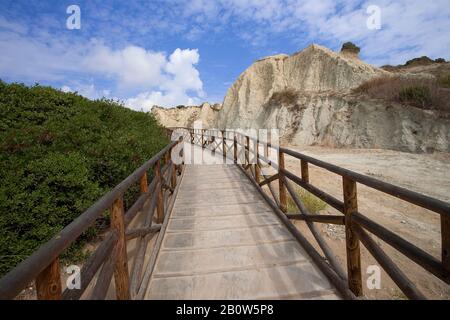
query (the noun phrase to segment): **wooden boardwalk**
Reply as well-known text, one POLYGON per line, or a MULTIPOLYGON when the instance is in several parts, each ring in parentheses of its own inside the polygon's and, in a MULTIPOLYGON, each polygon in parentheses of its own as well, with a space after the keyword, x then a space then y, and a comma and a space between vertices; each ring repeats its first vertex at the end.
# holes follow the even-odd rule
POLYGON ((337 292, 286 228, 243 173, 234 165, 187 165, 167 227, 145 297, 147 299, 339 299, 337 292))
POLYGON ((378 238, 440 280, 450 285, 450 204, 325 162, 284 147, 277 147, 237 132, 195 129, 181 128, 181 138, 170 143, 87 209, 84 213, 0 279, 0 299, 16 299, 34 280, 38 300, 119 299, 326 299, 356 299, 364 295, 360 247, 361 243, 403 293, 410 299, 422 300, 427 298, 416 285, 389 256, 372 236, 378 238), (437 258, 358 211, 357 183, 428 210, 440 216, 442 258, 437 258), (81 268, 81 285, 80 289, 64 288, 59 256, 102 216, 109 209, 111 228, 81 268), (346 235, 345 242, 347 269, 343 270, 334 253, 315 225, 321 223, 344 226, 346 235), (343 184, 342 200, 325 192, 310 182, 308 169, 310 164, 340 176, 343 184), (296 186, 304 189, 337 210, 338 214, 311 214, 295 191, 296 186), (139 183, 140 195, 132 205, 124 206, 124 192, 139 183), (287 155, 300 162, 301 177, 284 167, 287 155), (294 224, 295 220, 304 221, 314 239, 307 239, 294 224), (295 202, 296 212, 286 214, 288 198, 295 202), (270 148, 275 154, 276 161, 268 158, 270 148), (210 165, 189 165, 198 162, 210 165), (152 168, 151 180, 147 175, 152 168))

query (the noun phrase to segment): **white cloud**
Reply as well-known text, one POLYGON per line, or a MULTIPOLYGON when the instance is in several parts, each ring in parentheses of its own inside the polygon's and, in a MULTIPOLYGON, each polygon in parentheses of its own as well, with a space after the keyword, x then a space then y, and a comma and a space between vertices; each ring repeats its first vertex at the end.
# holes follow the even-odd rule
POLYGON ((199 102, 199 98, 205 97, 199 71, 194 66, 199 62, 200 56, 197 49, 176 49, 168 58, 162 53, 153 53, 137 47, 128 47, 118 51, 113 51, 105 47, 94 48, 95 54, 86 58, 86 65, 89 70, 111 75, 116 78, 121 86, 131 86, 140 88, 144 90, 136 96, 125 100, 125 105, 137 110, 148 111, 153 105, 172 106, 183 104, 187 105, 199 102))
POLYGON ((65 85, 61 87, 61 91, 66 93, 70 92, 74 92, 71 87, 65 85))
POLYGON ((0 30, 0 77, 8 77, 18 79, 21 81, 49 81, 63 79, 68 72, 76 72, 80 70, 80 58, 86 49, 86 45, 77 46, 69 43, 62 39, 56 40, 49 35, 45 37, 30 37, 22 33, 21 27, 19 31, 5 30, 0 30))
POLYGON ((149 102, 165 106, 170 106, 178 104, 192 104, 204 96, 203 85, 198 71, 195 66, 199 62, 200 56, 197 49, 176 49, 169 56, 163 52, 158 52, 131 45, 115 50, 94 39, 84 44, 71 42, 66 39, 54 37, 44 33, 37 37, 31 37, 26 35, 20 25, 10 22, 0 16, 0 76, 15 81, 43 82, 52 81, 60 81, 65 84, 61 89, 66 92, 75 91, 82 95, 92 99, 111 96, 111 90, 102 90, 97 87, 96 78, 100 83, 107 81, 113 85, 114 95, 119 95, 132 107, 136 109, 146 108, 149 102), (137 93, 142 92, 133 98, 126 98, 137 93), (89 78, 88 83, 83 83, 82 79, 89 78))
POLYGON ((176 49, 165 63, 163 69, 167 74, 160 86, 161 90, 143 92, 132 98, 126 100, 125 104, 130 107, 137 110, 149 111, 153 105, 165 106, 188 105, 200 104, 200 98, 204 98, 203 85, 199 73, 194 66, 198 63, 200 58, 198 50, 187 50, 176 49), (189 96, 186 92, 195 92, 195 96, 189 96))
POLYGON ((122 86, 159 86, 165 80, 162 71, 166 63, 166 58, 164 54, 160 52, 156 52, 148 51, 143 48, 135 46, 128 46, 121 50, 114 51, 108 47, 102 44, 93 44, 93 48, 84 59, 84 64, 89 71, 109 76, 117 79, 122 86))
POLYGON ((94 84, 81 84, 79 83, 72 87, 67 85, 63 85, 61 88, 62 93, 63 92, 75 92, 81 95, 90 99, 93 99, 108 98, 110 94, 110 90, 100 90, 96 88, 94 84))
POLYGON ((204 96, 203 85, 198 71, 194 66, 199 62, 200 56, 197 49, 183 49, 177 48, 168 58, 163 52, 152 52, 136 46, 130 46, 123 49, 114 51, 101 44, 97 44, 90 55, 85 58, 85 65, 88 70, 116 78, 120 86, 125 87, 141 88, 143 91, 136 96, 125 100, 125 105, 137 110, 149 111, 153 105, 168 106, 173 106, 181 104, 191 104, 198 103, 200 98, 204 96))
POLYGON ((404 63, 408 59, 422 55, 450 59, 450 36, 450 8, 448 0, 421 1, 416 0, 202 0, 168 0, 164 4, 157 2, 136 3, 131 2, 122 10, 111 5, 86 4, 96 25, 92 34, 105 39, 114 39, 115 48, 97 40, 79 42, 84 36, 76 37, 55 33, 52 28, 60 22, 49 23, 44 17, 21 24, 0 16, 0 76, 6 80, 31 82, 44 81, 64 85, 90 96, 119 96, 135 109, 147 109, 153 104, 168 106, 180 104, 195 104, 204 99, 203 85, 197 66, 200 60, 199 51, 190 49, 177 49, 172 52, 162 52, 132 45, 128 41, 146 43, 167 37, 181 36, 192 41, 204 40, 204 46, 214 42, 227 41, 226 37, 237 34, 242 40, 242 46, 254 46, 264 52, 286 51, 279 44, 289 42, 289 50, 293 45, 300 49, 312 41, 338 49, 344 41, 353 41, 362 47, 362 57, 368 61, 379 65, 404 63), (367 8, 371 3, 381 8, 382 29, 377 31, 366 29, 367 8), (132 8, 137 15, 126 15, 132 8), (111 92, 103 92, 104 87, 110 88, 111 92))
POLYGON ((125 101, 125 105, 135 110, 149 112, 154 105, 163 106, 192 105, 199 105, 201 101, 199 98, 189 96, 185 93, 180 91, 173 91, 166 93, 159 91, 152 91, 150 92, 143 92, 137 95, 136 97, 130 98, 125 101))
POLYGON ((7 20, 7 19, 2 16, 0 16, 0 29, 4 29, 18 33, 22 34, 26 33, 28 29, 27 27, 12 21, 7 20))
POLYGON ((405 1, 378 0, 376 4, 381 8, 381 30, 370 30, 366 28, 366 20, 368 16, 366 9, 372 2, 367 2, 358 8, 351 8, 340 14, 335 13, 323 21, 318 27, 319 33, 325 37, 342 41, 351 40, 360 44, 363 49, 363 55, 378 64, 387 63, 398 64, 417 56, 426 55, 433 57, 449 57, 450 39, 446 30, 450 30, 450 7, 447 0, 439 0, 428 2, 419 1, 415 2, 405 1))
POLYGON ((199 96, 203 97, 203 84, 200 79, 200 75, 198 71, 194 66, 199 62, 200 57, 197 49, 192 50, 186 49, 187 50, 176 49, 170 56, 165 68, 165 70, 174 77, 160 86, 169 91, 175 91, 180 89, 196 91, 199 96))
POLYGON ((419 0, 378 0, 372 1, 344 0, 218 0, 207 6, 202 6, 204 0, 186 2, 179 0, 185 4, 184 14, 189 18, 199 19, 203 23, 196 26, 196 34, 203 34, 214 29, 221 23, 233 26, 239 36, 252 46, 267 46, 272 43, 271 39, 281 36, 289 38, 295 43, 305 44, 309 42, 330 43, 336 48, 345 41, 354 41, 362 47, 362 55, 375 64, 403 63, 408 59, 422 55, 450 58, 450 38, 447 33, 450 28, 450 6, 448 0, 423 1, 419 0), (369 5, 377 5, 381 8, 382 29, 377 31, 368 29, 365 24, 368 17, 366 10, 369 5))

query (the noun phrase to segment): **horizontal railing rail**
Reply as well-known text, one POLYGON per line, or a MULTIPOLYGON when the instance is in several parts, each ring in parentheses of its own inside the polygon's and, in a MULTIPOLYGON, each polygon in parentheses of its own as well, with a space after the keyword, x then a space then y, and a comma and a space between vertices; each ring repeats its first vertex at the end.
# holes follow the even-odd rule
POLYGON ((175 165, 170 156, 172 151, 183 139, 170 143, 95 203, 54 237, 43 245, 30 256, 0 279, 0 299, 12 299, 19 295, 24 288, 34 281, 36 282, 37 298, 46 300, 53 299, 80 299, 98 271, 98 277, 91 298, 98 299, 105 299, 113 274, 115 281, 116 299, 129 299, 135 297, 141 288, 143 263, 149 237, 154 236, 160 229, 168 210, 167 206, 177 184, 177 177, 182 171, 182 165, 175 165), (85 232, 106 210, 109 210, 111 227, 104 239, 83 265, 80 276, 81 282, 81 288, 62 291, 59 256, 85 232), (141 194, 127 212, 124 211, 123 195, 131 186, 139 182, 141 194), (132 239, 137 239, 134 262, 130 275, 128 266, 127 241, 132 239), (134 229, 126 229, 131 226, 134 219, 141 212, 144 216, 144 224, 140 226, 133 226, 134 229), (149 185, 147 171, 153 169, 153 178, 149 185), (157 225, 152 225, 155 209, 157 225))
POLYGON ((229 158, 242 169, 296 238, 308 252, 324 273, 346 298, 355 298, 363 295, 360 244, 361 242, 406 296, 412 299, 426 299, 415 285, 372 238, 369 233, 374 235, 432 274, 446 283, 450 285, 450 204, 440 200, 325 162, 289 149, 272 144, 270 140, 262 141, 257 137, 231 130, 179 128, 172 128, 183 130, 185 139, 190 143, 199 145, 203 148, 210 148, 213 153, 221 147, 224 159, 229 158), (376 223, 358 211, 357 183, 379 191, 439 214, 441 222, 441 259, 436 258, 395 233, 376 223), (343 272, 332 251, 315 227, 315 223, 325 223, 345 226, 347 271, 343 272), (341 176, 343 184, 343 202, 310 183, 309 174, 309 163, 341 176), (316 196, 344 215, 341 216, 311 214, 296 194, 291 182, 316 196), (303 237, 290 220, 302 220, 306 223, 323 253, 323 256, 303 237), (300 160, 301 173, 300 177, 285 168, 285 155, 300 160), (299 211, 295 214, 287 214, 288 194, 299 211), (268 166, 277 172, 269 177, 262 174, 262 168, 268 166), (276 149, 276 160, 269 159, 269 149, 276 149), (267 187, 271 197, 262 188, 267 187), (278 185, 274 188, 273 184, 277 181, 278 185), (263 152, 259 152, 262 146, 263 152))

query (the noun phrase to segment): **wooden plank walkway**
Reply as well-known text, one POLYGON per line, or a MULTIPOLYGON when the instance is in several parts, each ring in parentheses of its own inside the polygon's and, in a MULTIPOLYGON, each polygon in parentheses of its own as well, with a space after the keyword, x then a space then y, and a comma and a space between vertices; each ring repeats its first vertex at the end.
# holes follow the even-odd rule
POLYGON ((278 218, 240 169, 234 165, 186 165, 185 172, 168 224, 145 297, 147 299, 339 299, 337 292, 278 218))

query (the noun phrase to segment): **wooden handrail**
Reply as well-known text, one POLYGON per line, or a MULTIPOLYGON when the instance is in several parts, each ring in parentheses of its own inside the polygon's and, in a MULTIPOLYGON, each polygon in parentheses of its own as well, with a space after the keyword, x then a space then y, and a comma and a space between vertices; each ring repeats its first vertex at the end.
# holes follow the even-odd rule
POLYGON ((410 298, 416 300, 424 300, 425 296, 418 290, 413 282, 409 280, 403 272, 397 266, 366 232, 357 224, 353 226, 354 232, 356 232, 364 245, 376 260, 381 264, 383 268, 389 275, 402 291, 410 298))
POLYGON ((81 278, 81 289, 73 289, 71 290, 67 289, 63 292, 62 297, 63 300, 76 300, 80 299, 83 294, 96 273, 103 263, 112 252, 115 246, 118 239, 118 236, 116 232, 110 232, 94 253, 92 254, 83 266, 81 270, 82 277, 81 278))
POLYGON ((286 216, 290 219, 295 220, 299 220, 312 222, 316 222, 330 224, 341 225, 345 225, 345 218, 344 216, 336 215, 326 215, 306 214, 308 215, 302 214, 286 214, 286 216))
POLYGON ((445 216, 450 217, 450 203, 445 202, 398 186, 382 181, 372 177, 357 173, 353 171, 339 167, 335 165, 322 161, 289 149, 280 147, 279 149, 281 153, 285 153, 294 157, 295 158, 302 160, 320 167, 344 177, 354 180, 354 181, 382 192, 419 206, 445 216))
MULTIPOLYGON (((448 284, 450 283, 450 203, 445 202, 350 170, 307 156, 296 151, 274 145, 269 141, 261 142, 258 137, 253 137, 234 131, 226 131, 225 135, 222 130, 222 137, 226 135, 228 140, 233 140, 233 158, 235 163, 241 164, 238 160, 238 147, 245 151, 245 159, 240 167, 269 203, 274 210, 287 225, 291 233, 304 245, 306 240, 299 236, 297 229, 293 230, 293 225, 288 225, 289 219, 297 219, 306 221, 309 227, 314 223, 329 223, 345 225, 347 254, 347 289, 351 290, 355 296, 362 295, 361 267, 359 247, 360 240, 408 297, 412 299, 423 299, 424 297, 372 239, 365 231, 369 231, 387 243, 423 268, 448 284), (442 256, 440 261, 417 247, 358 212, 357 183, 361 184, 429 210, 441 215, 442 256), (285 179, 289 179, 344 214, 341 218, 337 216, 329 216, 297 214, 293 215, 284 213, 286 206, 286 186, 300 213, 305 209, 285 179), (342 177, 343 183, 343 201, 332 196, 310 183, 309 164, 317 166, 342 177), (288 155, 300 160, 301 178, 290 172, 284 166, 284 155, 288 155), (261 166, 260 160, 274 168, 278 172, 270 177, 260 174, 264 181, 260 182, 257 173, 261 166), (278 164, 268 158, 268 148, 276 149, 278 153, 278 164), (249 162, 249 152, 255 156, 257 163, 252 166, 249 162), (260 188, 266 184, 269 188, 272 199, 260 188), (278 198, 271 184, 278 179, 278 198), (260 154, 258 147, 262 142, 265 154, 260 154), (246 171, 254 167, 255 176, 246 171), (252 151, 249 141, 253 141, 256 146, 252 151)), ((318 253, 307 243, 308 251, 323 270, 323 265, 316 258, 318 253)), ((342 284, 332 274, 325 272, 332 282, 342 289, 342 284)), ((194 129, 184 128, 178 128, 188 131, 192 138, 198 134, 194 129)), ((202 139, 211 137, 207 130, 201 130, 202 139)), ((314 233, 319 244, 324 244, 317 232, 314 233)), ((216 139, 220 139, 220 135, 214 135, 216 139)), ((190 143, 195 143, 195 139, 191 139, 190 143)), ((349 296, 345 291, 344 296, 349 296)), ((324 254, 329 256, 330 252, 324 254)))
MULTIPOLYGON (((126 228, 148 200, 151 192, 155 189, 156 185, 155 179, 146 187, 147 171, 160 162, 183 139, 181 138, 177 141, 172 141, 165 147, 90 207, 49 241, 44 244, 29 257, 20 263, 8 273, 0 279, 0 299, 14 299, 31 281, 36 280, 39 299, 57 299, 61 298, 74 299, 79 298, 88 284, 85 280, 90 281, 95 273, 111 252, 113 247, 116 257, 113 270, 116 280, 116 294, 119 299, 130 299, 126 247, 126 228), (107 210, 111 210, 111 225, 114 232, 109 234, 97 250, 86 263, 82 270, 82 290, 66 291, 61 295, 61 285, 59 275, 59 269, 58 257, 67 248, 84 232, 89 228, 102 213, 107 210), (128 211, 124 212, 122 196, 137 181, 141 187, 141 195, 128 211)), ((161 178, 166 172, 176 172, 175 164, 166 160, 163 169, 157 170, 161 178)), ((176 183, 176 176, 171 179, 172 183, 176 183)), ((164 216, 164 210, 159 215, 164 216)), ((109 269, 104 265, 102 269, 109 269)))
MULTIPOLYGON (((182 139, 209 149, 213 152, 222 145, 222 159, 230 157, 252 182, 295 238, 304 248, 322 271, 347 299, 363 295, 361 273, 360 241, 364 245, 408 297, 414 299, 424 299, 422 294, 366 232, 370 232, 437 277, 448 283, 450 278, 449 254, 450 250, 449 237, 450 204, 325 162, 286 148, 275 146, 270 141, 262 142, 257 138, 233 131, 231 139, 228 131, 180 128, 186 131, 178 141, 173 141, 93 205, 58 234, 0 280, 0 299, 12 299, 32 281, 36 280, 38 299, 79 299, 99 269, 99 280, 94 288, 92 298, 97 300, 105 298, 111 279, 115 278, 116 295, 117 299, 143 298, 168 221, 167 213, 174 204, 167 201, 177 188, 177 175, 181 169, 170 160, 169 153, 182 139), (442 257, 440 261, 358 212, 357 187, 358 183, 435 212, 441 215, 442 257), (94 223, 95 219, 108 209, 111 213, 111 230, 97 249, 86 262, 82 269, 82 286, 80 290, 65 290, 62 294, 59 266, 59 255, 94 223), (329 223, 345 226, 346 240, 347 272, 343 271, 313 223, 329 223), (309 163, 342 176, 344 201, 335 198, 310 183, 309 163), (343 216, 321 215, 311 215, 296 194, 290 181, 310 192, 341 212, 343 216), (125 214, 123 205, 123 194, 132 184, 139 182, 141 195, 125 214), (300 233, 290 219, 306 222, 325 257, 300 233), (154 234, 161 229, 144 275, 142 273, 144 258, 149 237, 154 234), (300 160, 301 178, 285 168, 285 154, 300 160), (127 240, 138 238, 131 275, 128 270, 127 240), (145 217, 143 225, 126 230, 140 211, 145 217), (288 194, 301 214, 286 213, 288 194), (267 177, 262 171, 261 161, 275 169, 277 173, 267 177), (278 150, 277 164, 268 159, 269 148, 278 150), (149 184, 147 171, 153 167, 154 176, 149 184), (159 225, 152 227, 152 220, 156 210, 159 225), (273 199, 262 189, 263 185, 268 187, 273 199), (278 195, 274 190, 273 185, 278 179, 278 195), (228 151, 226 141, 233 141, 228 151), (264 152, 260 154, 259 147, 262 143, 264 152)), ((167 133, 173 132, 168 128, 167 133)))
POLYGON ((394 248, 425 269, 448 284, 450 284, 450 275, 442 265, 440 261, 431 255, 392 232, 361 214, 359 213, 355 213, 352 218, 352 222, 357 224, 381 239, 394 248))

